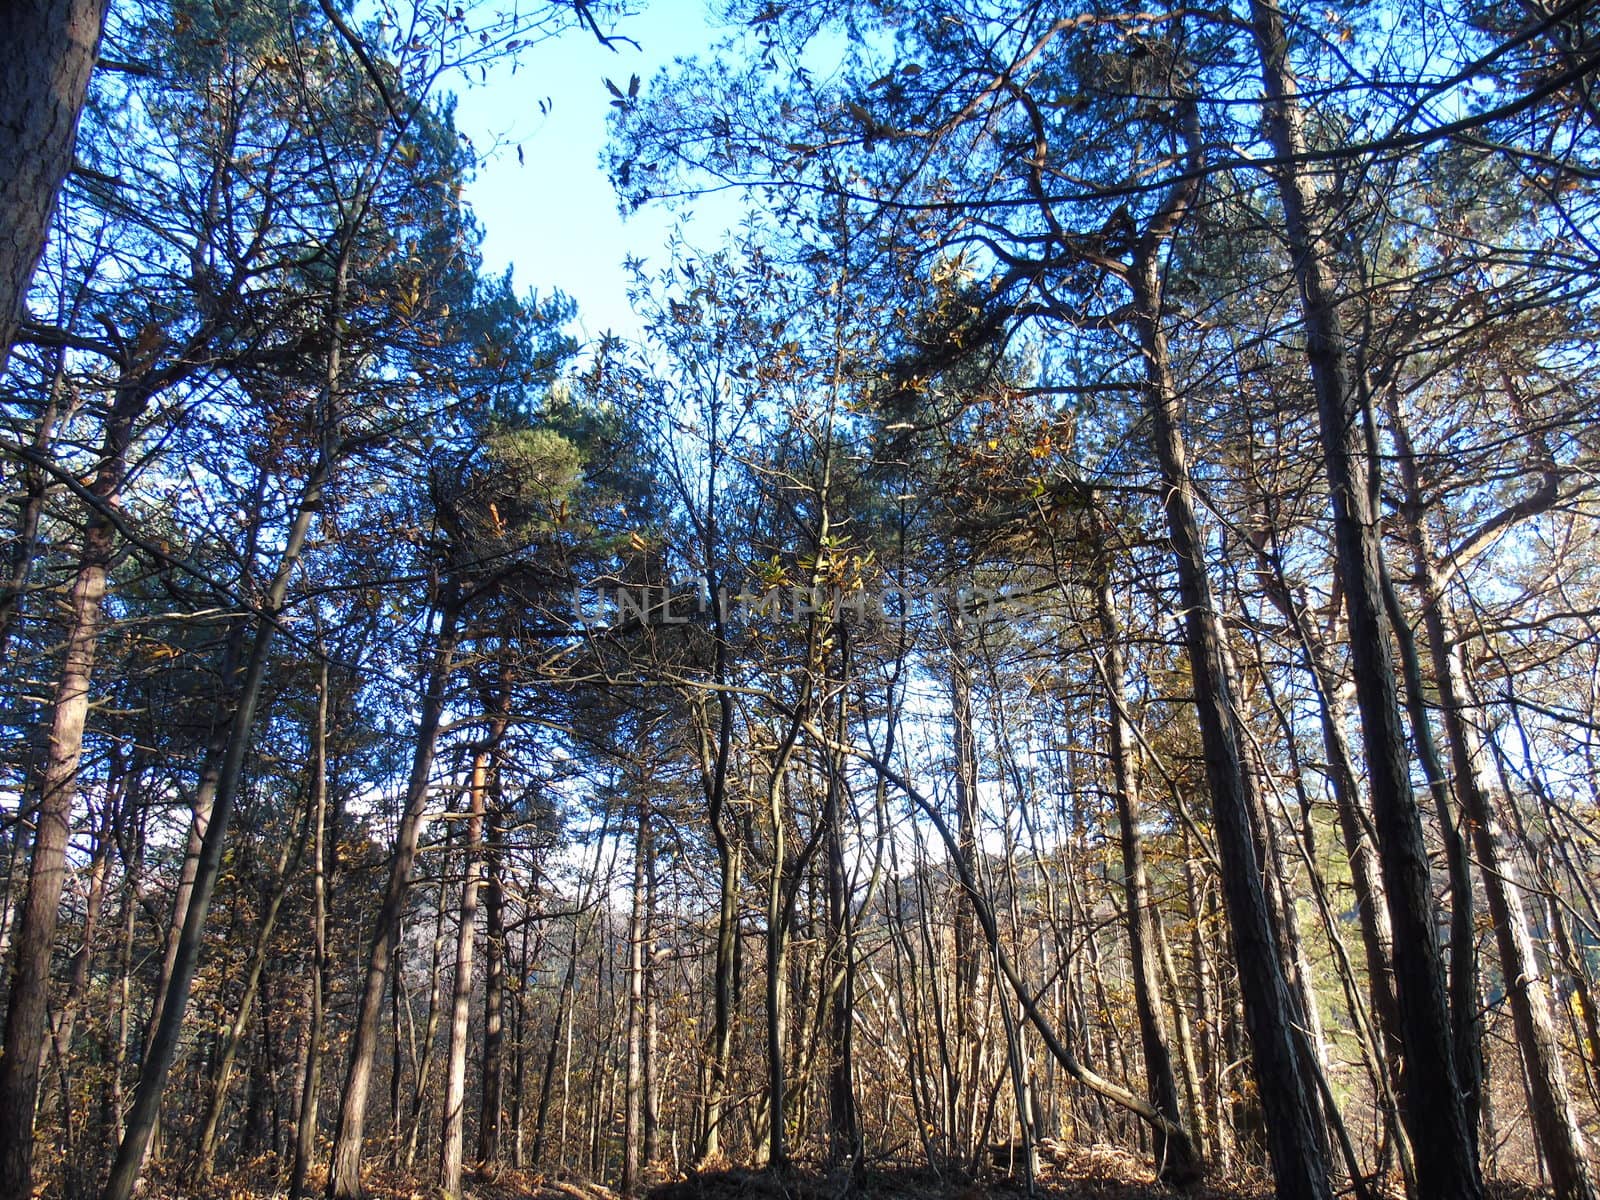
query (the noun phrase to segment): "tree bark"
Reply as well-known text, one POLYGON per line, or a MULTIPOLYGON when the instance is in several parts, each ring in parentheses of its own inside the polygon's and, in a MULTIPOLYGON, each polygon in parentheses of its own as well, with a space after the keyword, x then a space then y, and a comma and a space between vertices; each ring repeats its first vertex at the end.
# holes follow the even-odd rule
MULTIPOLYGON (((122 488, 135 425, 152 397, 142 378, 126 377, 115 393, 106 424, 100 459, 91 490, 96 506, 88 515, 76 574, 67 600, 68 622, 65 653, 52 704, 46 763, 39 787, 26 899, 13 936, 16 949, 0 1064, 0 1195, 28 1196, 32 1193, 33 1125, 42 1059, 48 1033, 48 988, 85 727, 98 650, 107 578, 114 554, 115 536, 112 520, 102 509, 114 504, 122 488)), ((0 19, 2 23, 43 6, 25 2, 0 19)), ((4 177, 5 136, 0 133, 0 178, 4 177)), ((0 182, 0 205, 4 204, 8 184, 0 182)), ((15 63, 3 70, 22 71, 15 63)), ((86 51, 92 62, 93 42, 86 51)))
POLYGON ((1396 404, 1391 407, 1406 502, 1403 508, 1445 731, 1450 747, 1456 790, 1469 819, 1524 1070, 1536 1140, 1556 1195, 1564 1200, 1595 1200, 1596 1189, 1585 1140, 1572 1105, 1548 983, 1541 971, 1522 899, 1522 869, 1505 840, 1502 817, 1489 776, 1485 715, 1473 696, 1424 515, 1422 489, 1411 444, 1396 404))
POLYGON ((362 1195, 361 1170, 363 1132, 374 1057, 377 1049, 382 1001, 428 798, 431 771, 445 700, 445 687, 455 659, 457 608, 452 598, 441 604, 440 623, 420 719, 405 808, 401 818, 381 906, 374 925, 335 1136, 328 1191, 331 1200, 355 1200, 362 1195))
MULTIPOLYGON (((1223 891, 1232 929, 1258 1090, 1266 1119, 1267 1140, 1279 1196, 1287 1200, 1332 1200, 1318 1119, 1318 1098, 1300 1060, 1295 1010, 1262 883, 1262 864, 1257 857, 1253 793, 1223 624, 1210 587, 1185 446, 1179 426, 1179 398, 1163 326, 1162 249, 1187 212, 1199 186, 1194 180, 1174 186, 1142 236, 1128 280, 1134 297, 1134 318, 1144 361, 1145 401, 1160 469, 1169 537, 1185 615, 1184 630, 1221 862, 1223 891)), ((1198 117, 1192 100, 1184 102, 1186 165, 1192 172, 1200 163, 1198 117)))
POLYGON ((313 958, 310 982, 311 1006, 307 1029, 301 1100, 296 1127, 295 1149, 288 1194, 290 1200, 301 1200, 310 1163, 314 1155, 319 1106, 322 1062, 321 1041, 325 1016, 327 961, 327 818, 328 754, 327 750, 328 664, 324 656, 319 663, 317 706, 312 731, 312 753, 311 794, 313 863, 312 894, 313 905, 312 918, 313 958))
POLYGON ((624 1195, 632 1195, 639 1183, 643 1110, 644 1068, 644 1000, 646 984, 645 907, 651 845, 649 798, 641 793, 636 799, 638 807, 637 830, 634 849, 632 894, 628 928, 628 958, 623 1153, 620 1189, 624 1195))
POLYGON ((504 1043, 505 957, 504 850, 503 819, 500 807, 499 769, 496 763, 491 789, 494 798, 485 815, 485 924, 485 999, 482 1078, 477 1154, 481 1168, 491 1174, 498 1168, 504 1106, 504 1043))
MULTIPOLYGON (((825 751, 826 786, 823 819, 825 830, 826 916, 823 964, 828 1054, 827 1089, 828 1136, 827 1159, 830 1168, 849 1167, 853 1187, 863 1173, 863 1140, 855 1093, 854 1036, 856 970, 851 898, 842 825, 846 782, 844 758, 837 751, 825 751)), ((846 684, 849 674, 849 629, 841 622, 834 627, 840 678, 830 682, 838 690, 834 702, 836 739, 842 744, 848 739, 846 684)))
MULTIPOLYGON (((221 863, 232 806, 243 775, 244 761, 251 743, 256 709, 263 689, 269 651, 288 588, 334 466, 332 443, 334 434, 330 418, 325 426, 323 454, 302 492, 276 572, 265 599, 218 774, 216 795, 196 868, 195 881, 159 1023, 141 1074, 127 1125, 104 1195, 105 1200, 130 1200, 158 1117, 161 1097, 174 1058, 204 938, 204 925, 221 863)), ((330 379, 338 376, 337 350, 330 365, 330 379)))
MULTIPOLYGON (((1142 808, 1137 770, 1133 758, 1131 723, 1125 691, 1121 630, 1115 607, 1108 567, 1102 569, 1097 594, 1097 615, 1104 648, 1104 681, 1109 701, 1109 745, 1119 825, 1131 972, 1149 1093, 1156 1108, 1174 1124, 1183 1123, 1177 1085, 1164 1021, 1153 914, 1140 827, 1142 808)), ((1199 1177, 1202 1169, 1189 1142, 1172 1142, 1158 1126, 1154 1132, 1155 1155, 1161 1180, 1173 1186, 1185 1186, 1199 1177)))
MULTIPOLYGON (((0 375, 4 374, 18 328, 30 282, 45 247, 55 202, 72 164, 78 125, 98 51, 108 0, 13 0, 0 8, 0 45, 6 48, 0 73, 0 169, 0 375)), ((15 1177, 0 1177, 0 1189, 10 1186, 15 1177)))
POLYGON ((470 806, 464 861, 446 1069, 438 1185, 446 1200, 456 1200, 461 1194, 461 1186, 465 1117, 465 1080, 473 962, 482 862, 482 838, 491 751, 488 746, 481 746, 474 751, 469 792, 470 806))
POLYGON ((1338 310, 1329 253, 1317 225, 1315 188, 1297 160, 1305 148, 1296 78, 1290 65, 1282 12, 1271 0, 1250 0, 1251 19, 1267 96, 1267 130, 1277 163, 1275 173, 1304 314, 1307 344, 1333 512, 1338 571, 1344 590, 1353 669, 1363 733, 1379 855, 1394 936, 1396 995, 1405 1052, 1403 1080, 1420 1192, 1424 1199, 1477 1200, 1482 1194, 1475 1135, 1463 1097, 1442 961, 1436 935, 1427 850, 1414 794, 1397 687, 1391 628, 1382 593, 1382 549, 1372 485, 1377 464, 1369 462, 1365 423, 1338 310))

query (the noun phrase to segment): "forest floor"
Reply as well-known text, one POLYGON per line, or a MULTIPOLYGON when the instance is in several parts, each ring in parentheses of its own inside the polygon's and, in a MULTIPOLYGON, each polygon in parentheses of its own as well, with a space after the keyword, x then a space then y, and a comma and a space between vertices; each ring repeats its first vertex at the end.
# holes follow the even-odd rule
MULTIPOLYGON (((1152 1168, 1138 1156, 1105 1145, 1077 1146, 1051 1143, 1042 1157, 1035 1195, 1042 1200, 1178 1200, 1267 1200, 1273 1189, 1262 1179, 1208 1182, 1181 1195, 1157 1183, 1152 1168)), ((736 1168, 651 1180, 639 1194, 649 1200, 838 1200, 846 1194, 845 1178, 799 1167, 787 1174, 736 1168)), ((855 1196, 870 1200, 1021 1200, 1027 1193, 1022 1178, 997 1171, 994 1177, 972 1184, 943 1179, 925 1168, 869 1168, 855 1196)), ((464 1182, 464 1200, 622 1200, 619 1191, 579 1179, 505 1170, 492 1180, 469 1177, 464 1182)), ((249 1168, 198 1186, 191 1175, 152 1178, 142 1200, 275 1200, 284 1194, 280 1185, 251 1175, 249 1168)), ((364 1180, 370 1200, 438 1200, 438 1190, 425 1175, 403 1173, 371 1167, 364 1180)), ((308 1195, 320 1196, 323 1181, 315 1174, 308 1181, 308 1195)))
MULTIPOLYGON (((1264 1177, 1209 1179, 1181 1194, 1157 1182, 1151 1165, 1136 1155, 1105 1145, 1069 1146, 1054 1142, 1044 1158, 1034 1194, 1040 1200, 1269 1200, 1274 1190, 1264 1177)), ((646 1200, 839 1200, 848 1193, 843 1178, 800 1169, 781 1176, 772 1172, 735 1168, 654 1181, 640 1193, 646 1200)), ((975 1184, 946 1180, 923 1168, 869 1169, 856 1196, 864 1200, 1020 1200, 1027 1195, 1023 1179, 1001 1173, 975 1184)), ((462 1200, 623 1200, 619 1191, 575 1178, 559 1178, 508 1169, 492 1180, 467 1179, 462 1200)), ((276 1200, 285 1193, 275 1183, 251 1182, 241 1176, 222 1177, 197 1188, 192 1179, 155 1179, 144 1193, 145 1200, 276 1200)), ((437 1200, 439 1193, 427 1178, 379 1170, 372 1171, 366 1181, 370 1200, 437 1200)), ((1489 1200, 1550 1200, 1550 1189, 1512 1180, 1498 1180, 1487 1186, 1489 1200)), ((320 1180, 312 1179, 309 1195, 321 1195, 320 1180)))

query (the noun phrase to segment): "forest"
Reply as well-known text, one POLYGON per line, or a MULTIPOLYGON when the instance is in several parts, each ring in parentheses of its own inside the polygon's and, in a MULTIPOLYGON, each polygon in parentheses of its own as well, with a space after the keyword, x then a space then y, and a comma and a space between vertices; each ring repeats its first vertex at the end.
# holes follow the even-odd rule
MULTIPOLYGON (((1600 1199, 1600 45, 1600 7, 1585 0, 716 0, 6 0, 0 28, 0 1199, 593 1200, 604 1197, 1269 1197, 1290 1200, 1600 1199), (606 49, 604 172, 619 212, 665 214, 675 232, 625 263, 637 332, 591 336, 536 261, 491 268, 469 189, 497 153, 458 123, 458 104, 541 50, 606 49), (715 50, 638 73, 636 21, 650 5, 716 31, 715 50)), ((561 189, 534 139, 514 147, 529 188, 561 189)), ((585 229, 548 227, 530 237, 582 245, 585 229)))

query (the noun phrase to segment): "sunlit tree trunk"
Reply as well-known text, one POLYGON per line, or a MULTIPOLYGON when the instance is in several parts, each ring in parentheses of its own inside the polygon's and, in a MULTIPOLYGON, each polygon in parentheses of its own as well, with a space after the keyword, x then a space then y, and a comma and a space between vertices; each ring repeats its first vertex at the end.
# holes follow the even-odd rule
MULTIPOLYGON (((1120 836, 1124 894, 1131 972, 1148 1088, 1152 1103, 1173 1123, 1183 1122, 1164 1019, 1152 908, 1140 825, 1142 810, 1138 774, 1133 755, 1131 723, 1124 686, 1123 637, 1115 607, 1109 569, 1102 569, 1097 589, 1097 614, 1102 643, 1104 683, 1109 701, 1109 741, 1120 836)), ((1187 1143, 1172 1143, 1158 1126, 1154 1132, 1156 1158, 1163 1181, 1181 1186, 1197 1178, 1200 1168, 1187 1143)))
MULTIPOLYGON (((1222 884, 1238 963, 1257 1086, 1266 1120, 1267 1138, 1278 1195, 1286 1200, 1330 1200, 1331 1192, 1322 1145, 1318 1098, 1301 1062, 1296 1014, 1263 886, 1253 814, 1255 803, 1224 628, 1210 584, 1186 448, 1180 426, 1180 399, 1163 324, 1163 248, 1193 202, 1198 183, 1193 180, 1174 185, 1142 236, 1127 280, 1134 296, 1134 319, 1144 362, 1145 403, 1161 473, 1163 498, 1173 562, 1184 609, 1184 633, 1222 867, 1222 884)), ((1197 113, 1191 100, 1183 104, 1188 166, 1193 173, 1200 156, 1197 113)))
POLYGON ((1366 428, 1339 313, 1330 254, 1318 226, 1316 189, 1298 159, 1305 148, 1297 81, 1291 68, 1282 12, 1271 0, 1250 0, 1251 19, 1267 95, 1267 132, 1277 163, 1274 170, 1284 209, 1288 245, 1304 311, 1306 338, 1333 511, 1338 573, 1342 583, 1378 846, 1394 938, 1396 991, 1405 1055, 1406 1110, 1422 1197, 1476 1200, 1482 1193, 1476 1138, 1463 1097, 1442 961, 1436 936, 1427 850, 1411 781, 1390 624, 1382 593, 1382 554, 1366 428))
MULTIPOLYGON (((122 490, 135 425, 152 398, 143 377, 127 376, 115 393, 106 423, 99 463, 90 489, 93 505, 83 535, 77 570, 67 597, 67 626, 64 656, 52 702, 45 766, 39 783, 26 899, 13 934, 15 951, 5 1023, 4 1052, 0 1056, 0 1195, 29 1196, 33 1185, 33 1127, 42 1058, 48 1034, 48 989, 86 721, 100 638, 107 578, 114 554, 115 526, 109 511, 122 490)), ((23 10, 44 7, 23 2, 23 10)), ((68 129, 66 149, 70 153, 71 135, 68 129)), ((92 61, 93 41, 86 50, 92 61)))
POLYGON ((630 1195, 637 1189, 640 1179, 641 1151, 645 1080, 644 1059, 645 1047, 644 1010, 648 950, 645 943, 647 892, 651 849, 650 807, 648 797, 641 793, 636 799, 638 810, 634 855, 631 905, 628 927, 628 958, 624 1103, 624 1126, 621 1191, 630 1195))
POLYGON ((486 745, 474 750, 469 789, 470 810, 463 858, 464 868, 450 1014, 438 1183, 441 1193, 452 1200, 460 1196, 464 1142, 466 1083, 466 1066, 475 936, 482 868, 482 837, 491 753, 486 745))

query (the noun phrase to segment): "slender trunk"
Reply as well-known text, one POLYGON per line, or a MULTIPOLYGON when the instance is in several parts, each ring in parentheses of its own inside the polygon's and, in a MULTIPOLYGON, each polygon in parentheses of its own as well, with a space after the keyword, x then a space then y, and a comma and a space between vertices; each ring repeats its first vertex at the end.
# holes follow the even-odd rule
MULTIPOLYGON (((1263 888, 1252 813, 1255 806, 1223 626, 1210 586, 1183 437, 1179 428, 1179 395, 1163 327, 1162 248, 1192 203, 1198 184, 1189 182, 1174 187, 1144 235, 1130 278, 1145 370, 1145 398, 1162 479, 1169 536, 1185 615, 1185 636, 1221 860, 1223 887, 1237 956, 1258 1089, 1266 1116, 1267 1138, 1278 1194, 1286 1200, 1330 1200, 1331 1193, 1317 1118, 1317 1096, 1300 1060, 1294 1010, 1263 888)), ((1192 100, 1184 104, 1189 167, 1200 165, 1198 118, 1192 100)))
POLYGON ((312 815, 312 921, 313 959, 310 980, 311 1004, 307 1029, 301 1100, 296 1129, 295 1150, 288 1194, 290 1200, 302 1200, 309 1165, 315 1153, 322 1064, 321 1041, 324 1021, 328 954, 327 939, 327 849, 326 820, 328 768, 327 758, 328 670, 326 656, 319 660, 317 709, 312 730, 311 811, 312 815))
MULTIPOLYGON (((442 881, 437 894, 434 933, 431 945, 429 976, 429 997, 420 1054, 414 1050, 414 1074, 408 1131, 402 1158, 403 1169, 409 1172, 414 1167, 421 1136, 421 1131, 436 1045, 442 998, 441 975, 443 949, 446 938, 444 886, 442 881)), ((446 858, 448 853, 448 836, 443 851, 446 858)))
POLYGON ((655 960, 657 895, 657 860, 653 849, 647 860, 644 927, 644 989, 642 1014, 644 1029, 642 1072, 642 1162, 646 1170, 660 1158, 660 1100, 658 1070, 660 1066, 657 998, 659 985, 653 965, 655 960))
POLYGON ((527 1166, 525 1151, 525 1123, 528 1007, 527 986, 530 972, 529 929, 532 918, 525 903, 523 911, 518 971, 514 988, 513 1075, 511 1109, 511 1122, 513 1134, 513 1155, 512 1162, 514 1169, 521 1170, 527 1166))
POLYGON ((786 1130, 787 1109, 785 1044, 787 1033, 788 982, 787 935, 783 900, 787 858, 785 821, 788 807, 783 800, 783 773, 775 768, 768 784, 768 817, 771 846, 766 911, 766 1062, 768 1089, 767 1100, 766 1163, 771 1169, 784 1170, 788 1165, 786 1130))
POLYGON ((392 1165, 399 1167, 402 1155, 401 1114, 401 1093, 403 1080, 402 1043, 402 1015, 409 1010, 409 993, 402 997, 406 973, 404 931, 403 926, 389 980, 390 1008, 391 1059, 389 1077, 389 1157, 392 1165))
MULTIPOLYGON (((142 378, 125 378, 117 390, 107 419, 100 461, 91 489, 95 504, 85 527, 77 572, 67 598, 68 621, 63 662, 52 704, 46 763, 39 787, 26 899, 13 936, 16 947, 0 1062, 0 1195, 27 1196, 32 1191, 33 1127, 42 1058, 48 1034, 48 988, 85 727, 99 644, 107 577, 114 554, 115 528, 104 510, 115 503, 123 484, 134 427, 152 397, 142 378)), ((0 310, 0 366, 8 343, 10 309, 0 310)), ((26 2, 18 7, 36 17, 43 4, 26 2)), ((93 58, 93 39, 75 49, 93 58)), ((4 270, 0 268, 0 305, 6 301, 4 270)), ((5 205, 10 181, 0 184, 0 207, 5 205)), ((5 161, 7 135, 0 135, 0 164, 5 161)), ((19 15, 8 11, 0 26, 19 15)), ((71 133, 68 127, 66 147, 70 154, 71 133)), ((54 3, 49 8, 78 8, 54 3)))
POLYGON ((1151 922, 1157 945, 1159 963, 1167 1001, 1170 1005, 1176 1031, 1184 1089, 1197 1154, 1203 1157, 1209 1153, 1211 1133, 1204 1100, 1204 1089, 1188 1006, 1184 1002, 1182 988, 1159 908, 1151 907, 1151 922))
POLYGON ((626 1195, 634 1194, 639 1182, 643 1100, 644 998, 646 984, 645 909, 651 840, 649 802, 643 794, 637 797, 638 823, 634 851, 633 885, 628 930, 628 963, 626 1027, 627 1050, 625 1067, 623 1152, 620 1189, 626 1195))
POLYGON ((702 1163, 715 1162, 721 1154, 723 1124, 732 1062, 734 1002, 734 968, 738 930, 739 879, 742 855, 739 848, 719 823, 713 826, 719 872, 719 898, 713 990, 713 1023, 710 1042, 711 1057, 698 1158, 702 1163))
MULTIPOLYGON (((161 1020, 193 891, 194 882, 206 831, 209 824, 221 759, 226 748, 227 728, 225 722, 213 730, 202 761, 201 771, 191 803, 185 852, 173 898, 172 912, 163 941, 163 960, 153 989, 151 1005, 144 1027, 141 1061, 147 1060, 161 1020)), ((242 646, 243 627, 237 625, 226 643, 221 678, 225 687, 233 682, 237 665, 236 651, 242 646)))
MULTIPOLYGON (((531 1166, 535 1171, 543 1169, 546 1149, 546 1133, 557 1055, 563 1044, 575 981, 578 945, 577 918, 573 918, 573 931, 565 973, 559 992, 543 1074, 535 1124, 535 1133, 531 1156, 531 1166)), ((570 1037, 566 1037, 566 1043, 570 1054, 570 1037)))
POLYGON ((464 864, 449 1033, 438 1183, 441 1193, 449 1200, 460 1197, 465 1123, 465 1080, 474 946, 481 874, 482 837, 491 750, 485 745, 474 752, 470 789, 470 810, 464 864))
POLYGON ((1344 591, 1353 671, 1361 719, 1378 846, 1395 943, 1395 981, 1405 1059, 1402 1079, 1421 1196, 1476 1200, 1482 1195, 1475 1134, 1463 1096, 1441 958, 1436 935, 1427 850, 1414 793, 1397 686, 1390 621, 1384 603, 1382 553, 1367 432, 1339 314, 1329 252, 1317 227, 1317 199, 1312 182, 1298 160, 1305 147, 1297 83, 1290 64, 1282 12, 1269 0, 1251 0, 1250 10, 1267 96, 1267 130, 1278 163, 1275 173, 1304 314, 1307 345, 1333 511, 1338 570, 1344 591))
POLYGON ((293 847, 284 847, 246 968, 242 991, 233 1016, 225 1032, 202 1131, 196 1174, 201 1181, 210 1180, 214 1170, 222 1114, 226 1106, 237 1053, 247 1031, 282 903, 287 893, 289 880, 303 851, 309 828, 309 810, 293 847))
POLYGON ((349 1064, 341 1100, 328 1188, 329 1200, 354 1200, 362 1194, 361 1175, 362 1143, 373 1062, 377 1050, 382 1001, 428 798, 431 769, 445 702, 445 690, 455 657, 457 606, 448 600, 442 604, 440 626, 434 640, 434 653, 419 723, 405 809, 401 819, 380 909, 375 922, 351 1045, 349 1064))
MULTIPOLYGON (((724 817, 728 788, 728 771, 732 760, 735 713, 733 693, 724 686, 716 693, 717 715, 715 750, 709 750, 702 739, 702 758, 710 757, 710 767, 703 775, 708 825, 715 845, 719 878, 719 901, 713 988, 713 1021, 709 1043, 711 1056, 708 1081, 700 1120, 701 1133, 695 1159, 704 1165, 719 1159, 732 1061, 736 948, 741 850, 728 831, 724 817)), ((714 447, 708 472, 704 545, 713 632, 715 639, 713 679, 720 685, 727 683, 730 667, 730 653, 717 564, 717 460, 714 447)), ((712 430, 717 431, 718 401, 713 397, 712 430)))
POLYGON ((485 817, 485 862, 487 874, 485 892, 486 943, 485 950, 485 997, 482 1078, 477 1157, 482 1169, 492 1175, 499 1164, 502 1120, 504 1108, 504 1003, 505 994, 504 851, 498 768, 492 785, 494 801, 485 817))
POLYGON ((1205 930, 1210 910, 1206 897, 1208 890, 1200 880, 1190 836, 1186 828, 1183 835, 1183 868, 1186 899, 1190 916, 1190 951, 1193 968, 1194 1000, 1197 1025, 1203 1034, 1201 1047, 1205 1077, 1209 1084, 1214 1107, 1209 1120, 1213 1133, 1212 1152, 1219 1170, 1225 1172, 1231 1167, 1232 1151, 1227 1110, 1227 1091, 1224 1085, 1225 1053, 1222 1022, 1219 1018, 1220 1001, 1217 994, 1205 930))
MULTIPOLYGON (((1149 1093, 1156 1108, 1175 1125, 1183 1121, 1162 1008, 1154 920, 1140 828, 1142 806, 1132 744, 1131 723, 1123 681, 1122 633, 1115 609, 1109 570, 1102 568, 1097 597, 1098 619, 1104 647, 1104 680, 1109 700, 1110 749, 1119 824, 1131 972, 1149 1093)), ((1172 1143, 1158 1126, 1154 1132, 1155 1154, 1162 1180, 1172 1186, 1183 1186, 1198 1178, 1201 1168, 1188 1141, 1172 1143)))
POLYGON ((1405 514, 1446 735, 1450 746, 1457 792, 1468 816, 1524 1069, 1535 1135, 1556 1195, 1564 1200, 1595 1200, 1596 1189, 1585 1140, 1574 1110, 1563 1064, 1548 982, 1541 972, 1522 899, 1522 869, 1513 850, 1505 844, 1502 815, 1489 774, 1485 714, 1473 695, 1422 513, 1420 485, 1408 438, 1397 434, 1406 499, 1405 514))
POLYGON ((125 1064, 132 1026, 131 1011, 133 965, 133 946, 138 910, 138 893, 142 876, 145 821, 145 813, 141 811, 133 845, 124 861, 125 871, 115 985, 113 992, 114 1014, 110 1023, 114 1042, 107 1056, 110 1066, 110 1082, 105 1094, 105 1116, 101 1126, 119 1141, 123 1132, 122 1120, 125 1064))
MULTIPOLYGON (((846 765, 841 754, 830 750, 826 757, 827 778, 823 819, 825 827, 826 915, 823 994, 828 998, 826 1022, 828 1042, 828 1160, 830 1167, 849 1166, 853 1181, 858 1181, 864 1166, 862 1134, 855 1096, 854 1065, 854 1012, 856 1000, 856 967, 851 903, 842 824, 846 765)), ((835 736, 841 744, 848 738, 846 696, 849 667, 848 628, 840 623, 835 630, 841 678, 832 683, 838 689, 835 704, 835 736)))
MULTIPOLYGON (((970 908, 957 902, 953 930, 955 970, 953 984, 954 1044, 952 1090, 953 1120, 957 1152, 970 1162, 981 1152, 977 1142, 979 1063, 984 1053, 986 1028, 976 1023, 982 958, 970 908)), ((948 616, 950 623, 948 659, 951 693, 954 772, 952 780, 959 854, 966 874, 979 878, 977 843, 980 816, 977 771, 977 751, 973 721, 971 673, 968 666, 964 622, 957 606, 951 605, 948 616)))
POLYGON ((1445 854, 1450 900, 1449 981, 1450 1009, 1458 1072, 1470 1128, 1476 1131, 1488 1101, 1482 1015, 1479 993, 1474 891, 1467 845, 1451 795, 1446 772, 1437 752, 1426 704, 1426 693, 1416 641, 1386 570, 1383 581, 1384 599, 1396 637, 1406 690, 1406 707, 1413 738, 1428 784, 1445 854))
POLYGON ((105 900, 106 884, 110 869, 114 824, 127 809, 127 797, 141 765, 129 766, 120 753, 113 751, 113 764, 108 772, 107 796, 91 854, 82 939, 73 956, 67 991, 62 1000, 51 1039, 58 1059, 64 1063, 70 1057, 79 1006, 88 987, 94 954, 94 945, 105 900))

